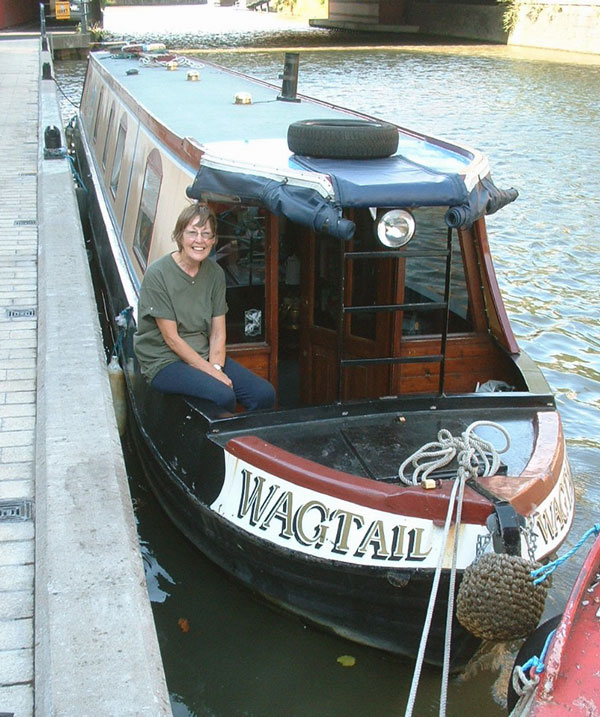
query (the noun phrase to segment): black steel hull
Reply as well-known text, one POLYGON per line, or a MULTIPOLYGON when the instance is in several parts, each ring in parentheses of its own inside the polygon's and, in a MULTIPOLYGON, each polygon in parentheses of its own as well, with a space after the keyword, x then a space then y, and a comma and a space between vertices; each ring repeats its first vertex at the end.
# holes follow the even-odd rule
MULTIPOLYGON (((177 528, 212 561, 255 593, 309 622, 353 641, 405 657, 415 658, 418 651, 433 579, 433 571, 416 569, 403 571, 357 566, 309 558, 257 539, 224 519, 195 497, 181 481, 165 469, 154 445, 149 444, 136 422, 132 434, 149 483, 160 504, 177 528)), ((441 580, 425 660, 432 665, 442 665, 448 591, 448 574, 445 570, 441 580)), ((481 642, 454 620, 451 656, 452 669, 459 670, 472 656, 481 642)))

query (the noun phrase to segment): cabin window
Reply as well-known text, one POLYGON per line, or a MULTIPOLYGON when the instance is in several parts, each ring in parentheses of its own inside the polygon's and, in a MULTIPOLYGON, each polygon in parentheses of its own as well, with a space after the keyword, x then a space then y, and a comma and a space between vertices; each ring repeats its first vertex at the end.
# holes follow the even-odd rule
POLYGON ((107 126, 103 151, 102 158, 102 168, 106 170, 106 163, 108 152, 110 136, 111 132, 115 109, 114 102, 110 110, 107 126))
POLYGON ((145 269, 147 265, 150 249, 162 177, 162 163, 158 150, 154 149, 148 156, 144 178, 133 244, 135 253, 141 266, 145 269))
MULTIPOLYGON (((405 262, 404 291, 404 303, 422 303, 443 302, 445 294, 446 258, 439 255, 440 251, 446 249, 448 230, 444 219, 445 207, 419 208, 413 212, 416 220, 416 234, 407 246, 415 256, 408 256, 405 262)), ((457 233, 453 231, 452 252, 452 264, 449 306, 449 333, 460 333, 473 331, 462 253, 457 233)), ((445 318, 444 310, 424 310, 405 312, 403 319, 403 335, 408 336, 442 334, 445 318)))
POLYGON ((94 144, 96 143, 100 124, 100 120, 102 113, 103 105, 104 91, 102 90, 99 97, 95 119, 94 124, 93 136, 93 140, 94 144))
MULTIPOLYGON (((345 291, 344 304, 350 307, 381 306, 406 303, 421 304, 443 303, 445 299, 447 228, 444 219, 446 208, 435 207, 415 209, 416 233, 408 245, 398 252, 398 259, 357 258, 346 260, 345 291)), ((346 245, 326 234, 317 234, 315 244, 315 267, 313 320, 315 325, 326 329, 337 330, 339 320, 342 252, 377 252, 387 250, 376 238, 374 222, 368 210, 356 210, 353 216, 356 226, 354 238, 346 245)), ((460 242, 455 232, 452 243, 452 266, 450 291, 449 334, 473 331, 460 242)), ((444 309, 432 309, 425 307, 402 312, 402 335, 407 337, 442 334, 445 322, 444 309)), ((361 311, 348 314, 346 328, 351 336, 372 341, 377 340, 378 327, 391 314, 384 311, 361 311)))
POLYGON ((126 116, 124 115, 121 120, 119 127, 112 167, 110 186, 111 192, 114 198, 117 192, 126 138, 127 128, 126 116))
POLYGON ((95 105, 96 96, 98 92, 98 84, 94 81, 91 80, 85 84, 81 106, 83 109, 85 119, 85 123, 88 128, 91 124, 92 109, 95 105))
POLYGON ((218 214, 216 258, 219 264, 224 270, 226 278, 228 311, 227 320, 227 331, 228 343, 252 343, 265 341, 265 217, 260 213, 258 208, 237 205, 218 214))
MULTIPOLYGON (((376 240, 372 218, 368 210, 357 210, 353 216, 356 226, 355 235, 351 242, 344 244, 339 240, 326 234, 317 234, 315 245, 316 250, 315 263, 316 269, 314 288, 314 324, 327 329, 336 330, 339 322, 341 274, 342 252, 377 252, 385 248, 376 240)), ((346 288, 345 305, 356 307, 374 306, 390 302, 389 297, 384 297, 384 292, 389 291, 389 282, 385 282, 384 278, 389 276, 389 271, 382 267, 381 261, 376 259, 346 260, 346 269, 345 284, 346 288)), ((369 311, 349 314, 349 331, 351 335, 372 341, 376 339, 377 313, 369 311)))

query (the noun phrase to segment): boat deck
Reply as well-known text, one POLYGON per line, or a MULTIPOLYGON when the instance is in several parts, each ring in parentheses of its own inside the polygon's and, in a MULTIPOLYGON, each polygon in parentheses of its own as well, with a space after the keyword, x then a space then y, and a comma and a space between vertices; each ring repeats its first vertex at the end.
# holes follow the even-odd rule
MULTIPOLYGON (((512 406, 506 400, 504 406, 497 406, 491 413, 488 401, 476 408, 471 400, 462 407, 440 408, 432 410, 424 406, 418 410, 394 411, 364 415, 319 416, 317 411, 312 418, 300 410, 295 421, 291 411, 282 412, 278 425, 261 425, 260 414, 252 417, 249 426, 245 428, 243 417, 234 417, 229 424, 224 421, 217 437, 211 437, 223 446, 230 438, 251 435, 290 453, 322 465, 350 474, 387 482, 397 481, 399 465, 409 456, 426 444, 438 440, 438 432, 444 427, 456 438, 476 421, 487 421, 493 414, 493 421, 507 430, 510 440, 509 448, 501 455, 501 472, 519 476, 531 458, 535 446, 539 411, 549 410, 547 404, 519 402, 512 406)), ((480 426, 476 433, 500 450, 505 446, 505 439, 498 429, 490 426, 480 426)), ((455 477, 457 466, 455 462, 442 472, 441 477, 455 477)))

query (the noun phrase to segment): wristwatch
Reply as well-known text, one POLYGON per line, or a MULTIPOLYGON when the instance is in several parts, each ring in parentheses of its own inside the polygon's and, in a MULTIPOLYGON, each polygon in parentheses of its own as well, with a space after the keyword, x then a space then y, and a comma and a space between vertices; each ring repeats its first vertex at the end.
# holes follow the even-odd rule
POLYGON ((223 372, 224 368, 223 366, 217 363, 212 364, 212 366, 218 371, 223 372))

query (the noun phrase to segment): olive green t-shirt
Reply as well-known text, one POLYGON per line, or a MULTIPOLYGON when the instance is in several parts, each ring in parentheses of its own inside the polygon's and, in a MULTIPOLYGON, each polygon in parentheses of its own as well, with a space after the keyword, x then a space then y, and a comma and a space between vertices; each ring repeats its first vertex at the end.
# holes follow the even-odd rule
POLYGON ((134 337, 134 348, 143 374, 150 383, 162 368, 181 359, 166 345, 155 319, 162 318, 176 321, 178 334, 203 358, 208 359, 211 322, 213 317, 225 315, 228 309, 225 296, 226 289, 225 276, 221 267, 210 258, 203 260, 195 277, 191 277, 177 265, 172 255, 168 254, 151 264, 144 275, 139 296, 137 332, 134 337))

